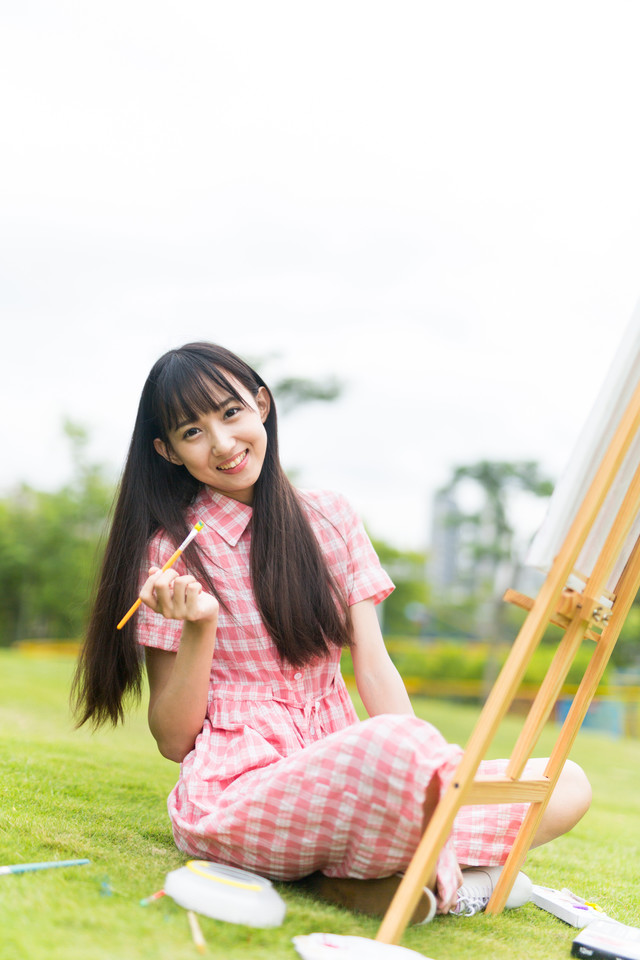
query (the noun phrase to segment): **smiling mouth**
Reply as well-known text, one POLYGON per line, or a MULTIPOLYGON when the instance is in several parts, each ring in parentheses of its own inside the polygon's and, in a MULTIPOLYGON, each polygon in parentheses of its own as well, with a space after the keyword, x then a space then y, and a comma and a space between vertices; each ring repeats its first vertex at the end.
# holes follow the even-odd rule
POLYGON ((216 469, 220 471, 226 471, 231 470, 238 466, 244 461, 248 454, 248 450, 245 450, 233 459, 229 461, 222 465, 219 465, 216 469))

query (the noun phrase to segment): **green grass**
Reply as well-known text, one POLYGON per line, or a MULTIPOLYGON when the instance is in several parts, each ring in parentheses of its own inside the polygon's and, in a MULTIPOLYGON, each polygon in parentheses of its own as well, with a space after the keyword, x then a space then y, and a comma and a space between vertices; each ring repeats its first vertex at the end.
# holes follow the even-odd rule
MULTIPOLYGON (((73 730, 67 707, 67 692, 73 664, 65 659, 30 659, 5 650, 0 653, 0 864, 89 857, 89 866, 0 877, 0 957, 4 960, 180 960, 198 957, 190 937, 185 912, 166 897, 144 908, 138 902, 162 886, 166 872, 181 865, 185 859, 173 846, 166 810, 166 797, 175 780, 177 767, 160 756, 147 730, 144 708, 133 713, 124 729, 95 733, 73 730)), ((596 900, 617 920, 640 926, 640 742, 615 741, 584 732, 579 738, 572 756, 586 769, 595 790, 592 810, 571 834, 531 853, 526 868, 534 882, 571 889, 596 900)), ((402 944, 437 960, 462 960, 481 957, 555 960, 568 957, 574 929, 531 905, 496 917, 438 918, 427 927, 408 929, 402 944)), ((294 935, 322 931, 375 938, 379 922, 313 901, 292 884, 278 886, 289 908, 282 928, 258 930, 200 918, 211 957, 262 959, 297 958, 291 939, 294 935)), ((440 703, 415 702, 417 711, 437 725, 450 740, 464 743, 477 713, 472 709, 440 703)), ((514 736, 516 721, 509 721, 492 754, 504 754, 514 736)), ((550 727, 539 752, 548 752, 554 730, 550 727)))

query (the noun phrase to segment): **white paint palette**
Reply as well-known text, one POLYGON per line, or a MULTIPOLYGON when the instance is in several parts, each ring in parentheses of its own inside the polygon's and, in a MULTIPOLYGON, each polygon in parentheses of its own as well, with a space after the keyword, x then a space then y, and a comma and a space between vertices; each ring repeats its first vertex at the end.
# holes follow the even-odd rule
POLYGON ((275 927, 282 924, 286 911, 286 905, 269 880, 251 873, 225 865, 201 860, 191 860, 183 867, 173 871, 167 875, 164 887, 165 893, 185 909, 222 921, 260 928, 275 927))

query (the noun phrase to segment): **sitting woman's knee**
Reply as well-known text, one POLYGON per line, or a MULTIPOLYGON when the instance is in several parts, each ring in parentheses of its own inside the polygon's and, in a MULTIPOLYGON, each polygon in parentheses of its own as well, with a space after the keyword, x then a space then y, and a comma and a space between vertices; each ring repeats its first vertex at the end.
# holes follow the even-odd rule
POLYGON ((592 792, 590 783, 584 771, 578 764, 571 760, 567 760, 561 774, 558 786, 562 783, 567 803, 573 810, 575 815, 574 823, 577 823, 588 810, 592 799, 592 792))
POLYGON ((580 766, 571 760, 567 760, 564 766, 552 795, 548 808, 549 813, 554 823, 554 827, 557 834, 565 833, 573 828, 589 809, 591 802, 591 787, 586 775, 580 766))
POLYGON ((588 779, 580 766, 573 761, 567 760, 563 768, 541 820, 532 845, 538 846, 566 833, 573 828, 588 810, 591 802, 591 789, 588 779))

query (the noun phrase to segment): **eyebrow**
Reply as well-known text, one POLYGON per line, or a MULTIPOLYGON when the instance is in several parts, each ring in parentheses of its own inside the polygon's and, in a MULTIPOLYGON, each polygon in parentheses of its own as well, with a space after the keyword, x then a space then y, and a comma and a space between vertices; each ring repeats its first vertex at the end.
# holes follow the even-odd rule
MULTIPOLYGON (((231 395, 230 395, 212 408, 215 410, 222 410, 232 404, 239 404, 244 405, 242 401, 231 395)), ((190 419, 186 419, 177 424, 173 429, 175 432, 182 429, 195 421, 198 417, 190 419)))

